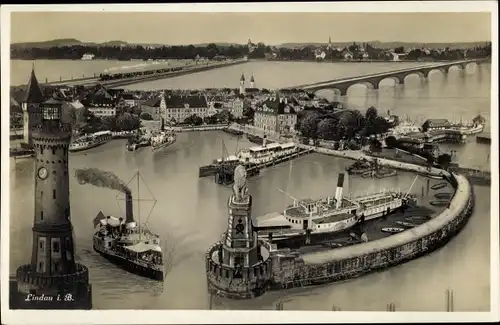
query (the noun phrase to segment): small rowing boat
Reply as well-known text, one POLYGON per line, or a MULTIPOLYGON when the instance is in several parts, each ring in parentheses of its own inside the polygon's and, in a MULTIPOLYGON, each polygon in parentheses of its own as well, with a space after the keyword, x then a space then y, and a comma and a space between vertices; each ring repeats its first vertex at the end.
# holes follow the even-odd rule
POLYGON ((411 228, 418 226, 419 225, 408 222, 400 221, 395 221, 395 223, 399 225, 404 227, 411 228))
POLYGON ((393 234, 402 232, 406 229, 398 227, 397 227, 385 227, 380 230, 383 232, 389 233, 393 234))

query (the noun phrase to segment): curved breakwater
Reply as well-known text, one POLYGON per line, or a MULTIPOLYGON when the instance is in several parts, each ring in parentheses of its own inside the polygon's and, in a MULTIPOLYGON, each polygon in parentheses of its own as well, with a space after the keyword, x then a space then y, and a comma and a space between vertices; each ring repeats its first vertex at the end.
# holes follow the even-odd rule
MULTIPOLYGON (((268 289, 276 290, 322 284, 346 279, 400 264, 431 252, 444 245, 465 226, 472 212, 474 204, 474 196, 473 187, 465 176, 449 172, 436 168, 429 168, 387 159, 378 159, 380 165, 384 165, 428 175, 439 176, 451 184, 454 189, 447 207, 432 219, 416 227, 394 235, 373 241, 346 247, 311 253, 301 253, 289 249, 281 250, 272 250, 268 242, 264 246, 270 251, 271 269, 264 269, 262 273, 268 276, 268 285, 260 279, 258 289, 254 288, 247 292, 240 286, 236 288, 231 285, 231 281, 225 283, 214 279, 212 271, 207 267, 207 278, 209 290, 216 294, 236 299, 242 299, 253 298, 262 294, 268 289)), ((316 152, 354 159, 358 159, 366 155, 358 151, 338 151, 321 148, 314 148, 316 152)))
POLYGON ((354 277, 377 270, 400 264, 431 252, 444 245, 463 228, 472 212, 474 201, 473 189, 468 180, 463 175, 451 174, 446 178, 456 190, 450 202, 449 207, 427 222, 414 228, 405 231, 379 240, 327 251, 296 255, 291 254, 275 255, 273 259, 273 276, 271 280, 271 288, 278 289, 319 284, 341 280, 354 277))

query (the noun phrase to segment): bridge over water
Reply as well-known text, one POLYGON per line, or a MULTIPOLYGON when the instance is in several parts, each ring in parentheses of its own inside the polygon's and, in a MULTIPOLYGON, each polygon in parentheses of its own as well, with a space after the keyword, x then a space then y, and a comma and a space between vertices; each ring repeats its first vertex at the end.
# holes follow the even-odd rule
POLYGON ((464 71, 470 63, 478 65, 482 63, 490 62, 490 59, 474 59, 472 60, 463 60, 459 61, 438 63, 430 65, 409 68, 366 75, 342 78, 309 84, 305 84, 287 88, 290 89, 300 89, 311 92, 315 92, 319 90, 330 89, 337 90, 341 96, 347 95, 348 88, 356 84, 363 84, 372 89, 379 89, 381 81, 387 79, 391 79, 395 81, 395 84, 404 84, 406 77, 413 74, 416 74, 423 78, 427 78, 430 72, 434 70, 440 70, 444 75, 448 73, 451 67, 458 67, 464 71))

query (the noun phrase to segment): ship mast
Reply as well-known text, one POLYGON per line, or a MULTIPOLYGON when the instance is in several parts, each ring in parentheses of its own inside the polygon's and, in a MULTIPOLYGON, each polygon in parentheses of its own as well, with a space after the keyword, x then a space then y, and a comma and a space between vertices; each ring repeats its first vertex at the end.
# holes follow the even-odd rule
POLYGON ((418 177, 418 174, 417 174, 410 187, 404 196, 404 198, 406 198, 410 192, 416 181, 418 177))
POLYGON ((285 191, 281 189, 278 188, 278 191, 286 195, 290 198, 293 199, 294 203, 294 206, 296 206, 296 204, 298 201, 299 200, 289 194, 285 191))
POLYGON ((138 170, 136 174, 137 180, 137 194, 138 202, 137 206, 138 212, 138 220, 139 236, 139 240, 141 240, 141 231, 140 214, 140 194, 139 190, 140 184, 140 175, 138 170))

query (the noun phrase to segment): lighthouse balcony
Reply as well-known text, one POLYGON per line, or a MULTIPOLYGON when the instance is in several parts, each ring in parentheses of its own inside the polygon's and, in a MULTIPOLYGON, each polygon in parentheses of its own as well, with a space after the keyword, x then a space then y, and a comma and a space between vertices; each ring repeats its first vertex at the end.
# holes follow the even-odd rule
POLYGON ((55 123, 51 124, 38 124, 34 125, 31 129, 34 138, 40 138, 41 140, 52 139, 57 140, 61 138, 71 138, 72 128, 71 124, 65 123, 55 123))
POLYGON ((87 287, 89 283, 89 273, 87 267, 81 264, 76 263, 76 268, 75 272, 70 274, 50 275, 47 274, 34 272, 30 264, 20 266, 16 272, 16 276, 18 291, 27 294, 34 292, 42 292, 46 294, 69 293, 79 289, 87 287))
POLYGON ((250 266, 246 266, 238 268, 232 265, 227 265, 220 263, 218 256, 218 252, 223 242, 218 242, 210 247, 206 254, 206 269, 208 288, 210 292, 215 294, 233 299, 247 299, 254 298, 263 294, 269 285, 272 270, 271 261, 269 257, 269 252, 266 247, 260 246, 262 258, 255 264, 250 266))

